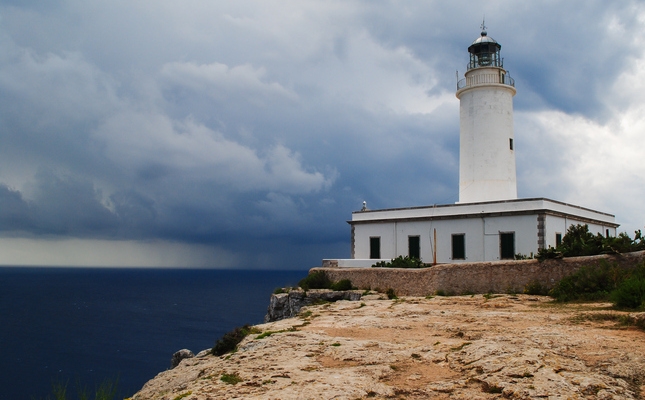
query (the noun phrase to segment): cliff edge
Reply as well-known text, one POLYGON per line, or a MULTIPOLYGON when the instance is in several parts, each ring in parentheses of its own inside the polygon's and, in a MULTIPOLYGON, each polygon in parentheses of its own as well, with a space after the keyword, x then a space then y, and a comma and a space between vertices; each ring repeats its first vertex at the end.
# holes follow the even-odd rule
POLYGON ((466 296, 424 298, 412 297, 395 300, 366 298, 359 301, 342 301, 302 308, 299 316, 256 326, 263 334, 250 334, 235 352, 218 358, 205 351, 192 358, 182 360, 176 368, 160 373, 133 396, 133 400, 280 399, 499 399, 645 399, 645 331, 629 326, 644 315, 609 310, 609 304, 553 304, 550 298, 524 295, 474 295, 466 296))

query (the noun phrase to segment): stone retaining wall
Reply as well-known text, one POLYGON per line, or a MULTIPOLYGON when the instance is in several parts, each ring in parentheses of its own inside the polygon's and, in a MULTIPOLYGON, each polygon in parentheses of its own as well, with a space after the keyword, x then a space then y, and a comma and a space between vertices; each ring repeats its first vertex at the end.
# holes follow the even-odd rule
POLYGON ((645 260, 645 251, 615 255, 604 255, 546 260, 542 262, 535 260, 522 260, 451 264, 444 264, 421 269, 372 268, 313 268, 309 272, 324 271, 333 282, 348 278, 358 289, 375 289, 386 290, 392 287, 397 295, 408 296, 424 296, 435 293, 439 290, 454 294, 495 292, 496 293, 522 293, 526 285, 536 282, 549 289, 564 277, 570 275, 583 266, 597 264, 604 260, 611 263, 616 263, 625 268, 630 268, 645 260))

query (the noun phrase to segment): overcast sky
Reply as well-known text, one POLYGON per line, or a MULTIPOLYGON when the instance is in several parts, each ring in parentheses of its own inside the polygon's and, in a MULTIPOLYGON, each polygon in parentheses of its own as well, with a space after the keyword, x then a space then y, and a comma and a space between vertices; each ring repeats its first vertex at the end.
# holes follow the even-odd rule
POLYGON ((515 133, 519 197, 545 197, 615 214, 619 229, 631 234, 645 225, 645 4, 637 1, 383 1, 33 0, 0 0, 0 264, 141 265, 235 268, 311 268, 323 258, 349 258, 350 228, 346 222, 365 199, 371 209, 453 203, 458 200, 459 103, 455 96, 457 70, 462 78, 468 61, 467 47, 478 37, 484 15, 489 35, 501 44, 505 67, 516 80, 515 133))

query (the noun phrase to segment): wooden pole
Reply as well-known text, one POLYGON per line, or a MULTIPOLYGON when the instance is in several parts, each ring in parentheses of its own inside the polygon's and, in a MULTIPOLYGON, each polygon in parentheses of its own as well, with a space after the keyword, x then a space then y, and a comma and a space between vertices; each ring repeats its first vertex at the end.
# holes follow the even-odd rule
POLYGON ((436 228, 434 228, 434 237, 433 242, 434 240, 433 251, 433 265, 436 265, 437 263, 437 235, 436 228))

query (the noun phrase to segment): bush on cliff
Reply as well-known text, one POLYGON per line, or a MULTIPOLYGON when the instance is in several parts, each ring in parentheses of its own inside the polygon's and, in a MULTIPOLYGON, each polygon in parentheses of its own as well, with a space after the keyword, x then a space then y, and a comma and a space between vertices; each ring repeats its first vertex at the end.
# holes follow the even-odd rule
POLYGON ((327 276, 323 271, 317 271, 308 275, 297 284, 304 290, 315 289, 330 289, 332 284, 331 280, 327 276))
POLYGON ((236 350, 238 344, 247 336, 252 333, 260 333, 260 331, 255 328, 251 327, 248 324, 241 327, 237 327, 223 335, 223 337, 217 340, 214 347, 211 349, 211 353, 216 356, 220 356, 233 351, 236 350))
POLYGON ((344 279, 337 282, 332 282, 323 271, 318 271, 310 274, 306 277, 301 280, 298 285, 304 290, 306 291, 310 289, 329 289, 337 291, 343 291, 350 290, 354 289, 350 280, 348 279, 344 279))
POLYGON ((345 291, 354 289, 350 280, 348 279, 344 279, 339 281, 332 284, 331 289, 337 291, 345 291))

